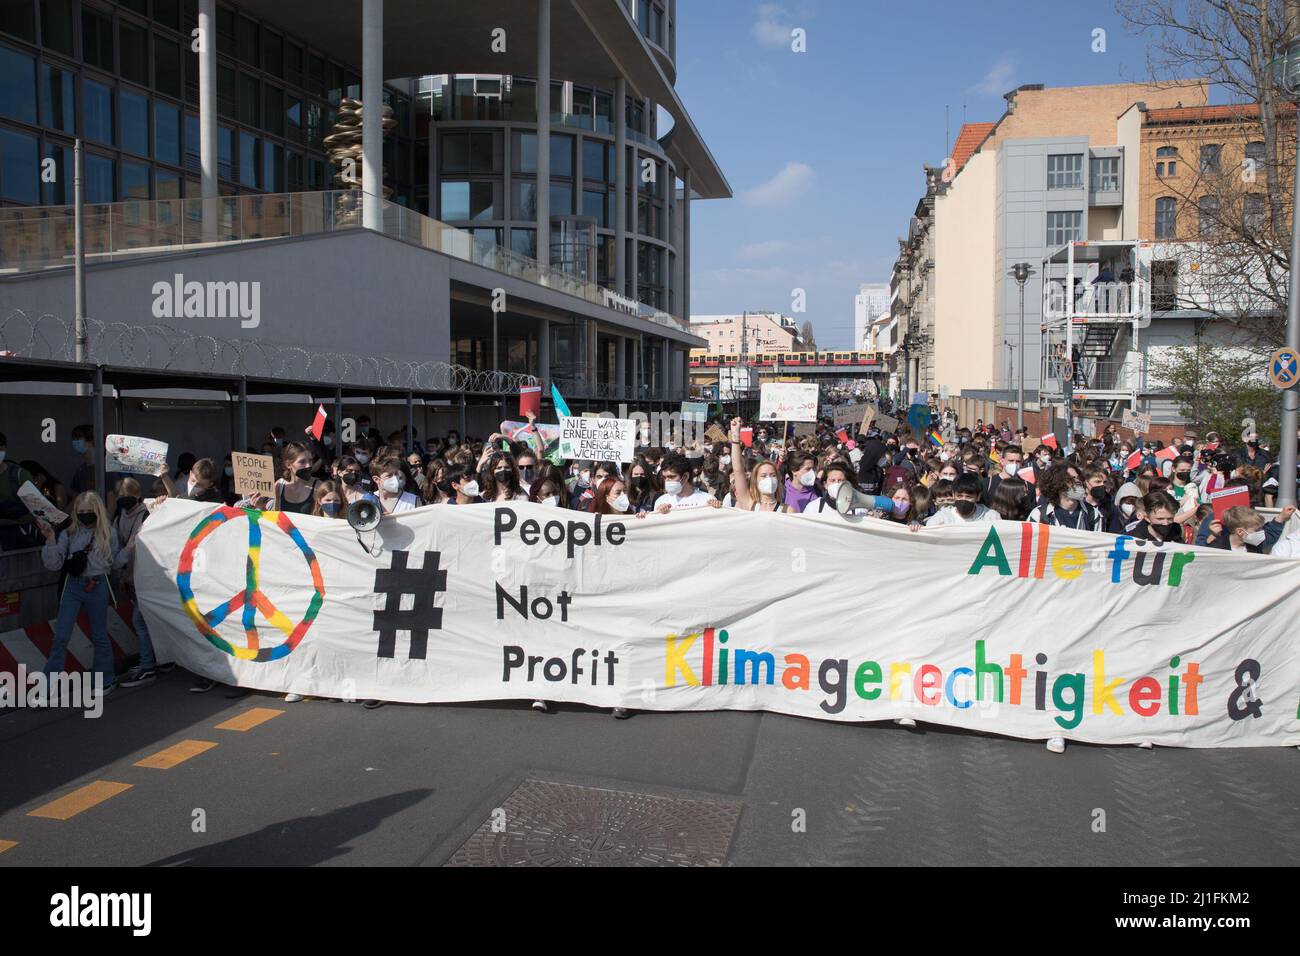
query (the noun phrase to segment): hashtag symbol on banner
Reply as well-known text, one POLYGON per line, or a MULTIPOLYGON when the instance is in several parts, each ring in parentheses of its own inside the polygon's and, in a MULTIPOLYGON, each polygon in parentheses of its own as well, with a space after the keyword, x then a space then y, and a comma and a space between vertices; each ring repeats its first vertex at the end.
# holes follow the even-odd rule
POLYGON ((406 630, 410 635, 409 659, 425 659, 429 631, 441 628, 443 609, 434 606, 435 595, 446 590, 447 571, 439 569, 440 552, 424 551, 423 568, 407 569, 408 552, 398 551, 393 553, 391 568, 377 570, 374 591, 387 597, 384 609, 374 611, 374 628, 379 634, 377 657, 394 658, 397 632, 406 630), (401 601, 406 594, 414 597, 413 606, 407 610, 401 610, 401 601))

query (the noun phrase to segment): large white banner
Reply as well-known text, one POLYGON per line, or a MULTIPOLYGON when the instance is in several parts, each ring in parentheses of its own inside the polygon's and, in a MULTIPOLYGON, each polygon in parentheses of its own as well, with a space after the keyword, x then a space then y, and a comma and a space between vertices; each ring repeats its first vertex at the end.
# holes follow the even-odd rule
POLYGON ((706 509, 627 520, 528 505, 433 506, 385 518, 378 532, 357 535, 344 521, 171 500, 146 521, 137 549, 136 590, 160 657, 215 679, 276 692, 417 702, 536 698, 652 710, 759 709, 840 721, 877 721, 900 717, 1022 737, 1206 747, 1300 745, 1300 657, 1294 631, 1300 616, 1300 562, 1171 544, 1160 548, 1128 538, 1008 522, 911 531, 889 522, 706 509))

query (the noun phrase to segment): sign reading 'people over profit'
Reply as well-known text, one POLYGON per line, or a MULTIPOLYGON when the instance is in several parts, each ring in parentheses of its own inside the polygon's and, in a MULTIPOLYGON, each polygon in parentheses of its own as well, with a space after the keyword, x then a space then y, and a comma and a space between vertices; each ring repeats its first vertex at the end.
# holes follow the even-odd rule
POLYGON ((636 420, 598 417, 560 417, 560 454, 570 460, 611 461, 630 464, 634 457, 637 429, 636 420))
POLYGON ((1095 743, 1226 747, 1300 745, 1300 659, 1294 652, 1294 622, 1300 614, 1300 561, 1011 522, 912 531, 891 521, 702 509, 636 519, 557 510, 523 502, 425 508, 385 517, 364 548, 345 521, 169 499, 145 523, 136 548, 135 586, 159 657, 216 680, 279 693, 417 702, 541 699, 652 710, 762 710, 841 721, 881 721, 900 717, 1035 740, 1059 735, 1095 743), (907 629, 844 627, 862 615, 862 591, 843 587, 845 568, 872 569, 872 611, 883 618, 907 613, 907 629), (1018 627, 1007 629, 1003 612, 1014 611, 1018 627))

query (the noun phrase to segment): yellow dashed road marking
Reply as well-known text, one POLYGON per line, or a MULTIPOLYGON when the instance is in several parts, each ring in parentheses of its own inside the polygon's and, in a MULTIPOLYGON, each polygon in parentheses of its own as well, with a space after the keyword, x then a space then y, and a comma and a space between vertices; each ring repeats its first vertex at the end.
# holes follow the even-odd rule
POLYGON ((247 731, 267 721, 284 713, 284 710, 267 708, 252 708, 222 723, 216 725, 216 729, 236 731, 247 731))
POLYGON ((133 766, 152 769, 169 769, 217 746, 215 742, 196 740, 184 740, 135 763, 133 766))
POLYGON ((100 780, 82 787, 68 794, 29 812, 28 816, 59 820, 66 820, 110 798, 131 788, 131 784, 100 780))

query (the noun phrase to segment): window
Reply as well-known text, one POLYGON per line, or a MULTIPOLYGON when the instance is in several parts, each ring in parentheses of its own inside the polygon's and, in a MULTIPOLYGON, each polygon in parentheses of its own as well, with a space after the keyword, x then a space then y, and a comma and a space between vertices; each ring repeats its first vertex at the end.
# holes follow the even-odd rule
POLYGON ((1257 232, 1263 229, 1265 222, 1265 197, 1260 194, 1246 194, 1243 198, 1243 227, 1248 232, 1257 232))
POLYGON ((486 173, 499 171, 496 156, 497 133, 489 132, 457 132, 441 134, 439 138, 442 171, 450 173, 486 173))
POLYGON ((287 191, 292 192, 304 191, 305 186, 305 171, 302 154, 289 150, 286 157, 287 171, 287 191))
POLYGON ((45 157, 54 160, 55 168, 54 181, 43 183, 43 203, 50 205, 63 205, 72 204, 74 200, 73 189, 73 169, 74 161, 72 148, 47 142, 45 149, 45 157))
POLYGON ((1265 143, 1260 141, 1254 141, 1246 144, 1244 152, 1245 157, 1258 161, 1262 163, 1265 157, 1265 143))
MULTIPOLYGON (((180 178, 175 173, 159 170, 154 175, 155 189, 155 197, 160 200, 169 200, 181 198, 180 178)), ((159 218, 162 219, 165 207, 159 210, 160 214, 159 218)))
POLYGON ((1082 186, 1082 154, 1065 154, 1061 155, 1048 155, 1047 160, 1047 189, 1078 188, 1082 186))
POLYGON ((82 13, 82 58, 88 64, 110 72, 114 71, 113 50, 112 21, 108 14, 103 14, 83 6, 82 13))
POLYGON ((552 133, 550 137, 550 176, 555 177, 573 177, 573 162, 575 139, 572 135, 556 134, 552 133))
POLYGON ((583 201, 583 215, 594 217, 598 228, 608 228, 607 215, 607 193, 603 190, 598 191, 584 190, 582 195, 583 201))
POLYGON ((227 127, 218 127, 218 177, 230 180, 235 179, 234 166, 234 131, 227 127))
POLYGON ((38 176, 38 145, 36 137, 0 127, 0 198, 26 203, 36 204, 40 202, 38 176))
POLYGON ((73 0, 43 0, 40 4, 41 14, 41 33, 44 46, 70 56, 73 56, 73 0))
POLYGON ((515 133, 513 153, 513 169, 518 172, 537 173, 537 138, 535 133, 515 133))
POLYGON ((1200 148, 1200 171, 1203 173, 1218 173, 1220 170, 1221 145, 1205 145, 1200 148))
POLYGON ((550 212, 551 216, 560 215, 569 215, 573 213, 573 188, 570 184, 552 182, 549 192, 550 202, 550 212))
POLYGON ((1177 162, 1175 158, 1178 154, 1177 147, 1166 146, 1157 148, 1156 154, 1158 161, 1156 165, 1156 177, 1177 177, 1177 162))
POLYGON ((1176 304, 1178 283, 1177 278, 1177 260, 1165 260, 1152 262, 1152 295, 1151 306, 1154 311, 1169 311, 1175 308, 1176 304))
POLYGON ((495 219, 494 198, 494 184, 489 182, 444 182, 440 183, 441 189, 441 209, 439 219, 447 222, 495 219))
POLYGON ((243 185, 254 188, 260 188, 259 176, 260 168, 258 160, 259 146, 259 139, 247 133, 241 132, 239 136, 239 182, 243 185))
POLYGON ((83 86, 84 130, 86 139, 110 145, 114 143, 113 132, 114 128, 111 90, 107 86, 85 79, 83 86))
MULTIPOLYGON (((180 30, 180 0, 154 0, 153 7, 155 20, 174 29, 180 30)), ((218 7, 218 19, 220 22, 220 7, 218 7)))
POLYGON ((269 192, 283 192, 283 177, 282 170, 283 146, 267 141, 262 143, 263 175, 262 188, 269 192))
POLYGON ((37 121, 37 106, 35 64, 33 58, 4 46, 0 45, 0 115, 35 125, 37 121))
MULTIPOLYGON (((525 122, 535 122, 537 114, 536 109, 536 85, 533 80, 512 80, 510 116, 513 120, 525 122)), ((435 111, 435 119, 438 118, 435 111)))
POLYGON ((110 203, 114 201, 114 164, 112 159, 86 152, 83 156, 84 192, 85 203, 110 203))
POLYGON ((256 22, 242 16, 237 19, 236 33, 238 58, 248 65, 255 67, 260 66, 259 47, 259 37, 260 29, 256 22))
POLYGON ((1119 157, 1099 157, 1091 159, 1091 188, 1093 192, 1107 192, 1118 191, 1120 187, 1119 178, 1119 157))
POLYGON ((76 132, 75 105, 75 79, 72 73, 47 64, 42 64, 41 72, 42 120, 46 126, 72 134, 76 132))
POLYGON ((122 21, 119 24, 119 45, 121 56, 121 73, 123 77, 141 85, 149 85, 148 33, 144 30, 122 21))
POLYGON ((287 120, 287 135, 290 140, 301 143, 303 137, 302 124, 303 109, 301 100, 294 98, 287 98, 285 113, 287 120))
POLYGON ((154 102, 154 155, 157 160, 174 165, 180 165, 180 126, 179 111, 176 107, 160 102, 154 102))
POLYGON ((149 156, 148 100, 143 96, 121 89, 119 93, 119 109, 121 125, 121 147, 140 156, 149 156))
POLYGON ((219 116, 232 119, 236 117, 236 92, 237 82, 235 69, 220 63, 217 69, 217 104, 219 116))
POLYGON ((32 43, 36 41, 34 8, 32 0, 0 0, 0 32, 11 34, 32 43))
POLYGON ((582 153, 583 161, 583 179, 608 182, 605 165, 607 151, 605 142, 593 139, 584 139, 582 153))
POLYGON ((238 118, 241 123, 255 127, 260 126, 260 92, 258 80, 254 77, 240 72, 239 77, 239 103, 238 118))
POLYGON ((512 214, 511 218, 519 220, 536 220, 537 213, 536 202, 536 183, 531 181, 517 180, 512 180, 512 214))
POLYGON ((1176 234, 1176 200, 1171 197, 1163 197, 1156 200, 1155 231, 1156 238, 1174 238, 1176 234))
POLYGON ((124 161, 121 165, 122 188, 121 195, 123 200, 149 200, 149 166, 124 161))
POLYGON ((1202 196, 1198 201, 1198 236, 1203 237, 1211 236, 1218 230, 1220 206, 1218 198, 1211 196, 1202 196))
POLYGON ((266 130, 277 135, 284 135, 284 112, 282 91, 268 84, 263 87, 263 116, 266 130))
POLYGON ((536 259, 536 229, 511 229, 511 249, 518 254, 532 259, 536 259))
POLYGON ((1080 239, 1082 213, 1078 211, 1048 212, 1046 216, 1046 245, 1051 249, 1080 239))
POLYGON ((177 43, 155 36, 154 49, 154 70, 155 74, 154 85, 158 91, 177 98, 181 97, 181 80, 180 51, 177 43))
POLYGON ((282 37, 276 34, 263 30, 262 39, 263 69, 275 77, 282 77, 284 70, 284 41, 282 37))

